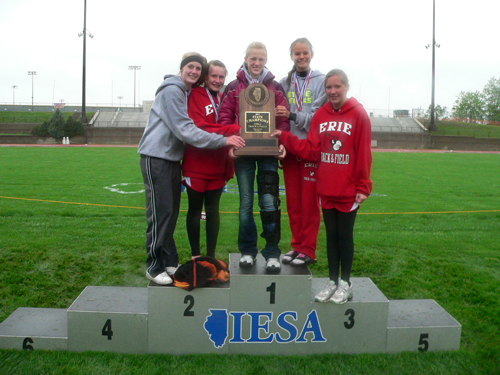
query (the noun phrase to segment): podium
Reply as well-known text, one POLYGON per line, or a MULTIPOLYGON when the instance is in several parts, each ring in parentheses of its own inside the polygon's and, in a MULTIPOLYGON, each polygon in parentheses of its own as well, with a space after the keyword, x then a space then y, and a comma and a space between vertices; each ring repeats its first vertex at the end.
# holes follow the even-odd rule
POLYGON ((162 286, 151 282, 145 288, 93 286, 87 286, 68 309, 19 308, 0 325, 0 348, 12 348, 22 350, 104 351, 126 353, 198 354, 206 353, 266 355, 271 354, 281 355, 339 353, 392 353, 406 351, 436 351, 459 350, 462 326, 434 300, 388 300, 369 278, 352 278, 354 296, 352 300, 342 305, 314 302, 314 296, 328 283, 328 278, 313 278, 309 268, 283 265, 280 274, 265 274, 265 261, 260 254, 252 268, 239 268, 240 254, 230 254, 229 265, 231 276, 230 282, 188 291, 171 286, 162 286))
POLYGON ((147 346, 148 314, 147 307, 148 297, 146 288, 139 288, 87 286, 77 299, 73 303, 67 311, 68 351, 104 351, 128 353, 148 353, 147 346))
POLYGON ((67 350, 67 310, 63 309, 47 308, 28 308, 22 307, 17 309, 4 321, 0 325, 0 349, 45 350, 67 350))

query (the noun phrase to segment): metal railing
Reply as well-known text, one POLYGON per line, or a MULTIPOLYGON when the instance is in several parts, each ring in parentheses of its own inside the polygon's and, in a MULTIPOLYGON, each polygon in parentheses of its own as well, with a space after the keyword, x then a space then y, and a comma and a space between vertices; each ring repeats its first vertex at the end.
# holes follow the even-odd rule
POLYGON ((382 126, 372 125, 372 132, 380 132, 401 133, 421 133, 425 132, 422 129, 414 127, 405 127, 407 128, 388 126, 382 126))
POLYGON ((114 127, 112 128, 121 127, 140 127, 144 128, 146 126, 147 122, 137 121, 96 121, 93 126, 96 127, 114 127))

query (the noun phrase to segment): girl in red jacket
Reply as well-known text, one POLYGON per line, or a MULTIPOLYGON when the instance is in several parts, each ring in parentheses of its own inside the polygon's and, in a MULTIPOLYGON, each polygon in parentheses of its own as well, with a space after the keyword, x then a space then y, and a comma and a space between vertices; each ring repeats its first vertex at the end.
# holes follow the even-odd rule
MULTIPOLYGON (((188 210, 186 220, 187 231, 193 258, 200 256, 200 219, 203 207, 205 204, 206 223, 207 256, 215 257, 215 253, 220 225, 219 204, 223 188, 229 179, 233 178, 234 172, 232 160, 227 157, 227 148, 213 149, 202 149, 186 144, 182 163, 183 183, 186 187, 188 196, 188 210)), ((220 90, 224 84, 227 73, 225 65, 217 60, 208 62, 208 73, 206 77, 204 87, 196 87, 192 89, 189 95, 188 114, 196 126, 208 132, 227 136, 240 134, 240 125, 218 125, 221 97, 220 90)))
POLYGON ((371 125, 368 115, 360 103, 354 98, 346 99, 349 88, 348 78, 342 70, 336 69, 329 72, 325 78, 326 95, 329 101, 317 111, 312 120, 307 140, 300 140, 288 132, 277 131, 272 135, 278 137, 290 153, 308 160, 316 160, 318 164, 317 191, 327 233, 327 253, 329 269, 329 283, 316 295, 315 300, 319 302, 331 301, 340 304, 344 303, 353 298, 353 290, 350 280, 354 251, 353 231, 357 210, 370 194, 372 189, 370 174, 372 160, 371 149, 371 125))

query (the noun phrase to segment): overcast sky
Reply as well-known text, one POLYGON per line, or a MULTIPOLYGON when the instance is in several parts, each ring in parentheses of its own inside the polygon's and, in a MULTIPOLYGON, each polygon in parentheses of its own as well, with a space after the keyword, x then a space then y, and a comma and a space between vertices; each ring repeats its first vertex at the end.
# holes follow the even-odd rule
MULTIPOLYGON (((261 40, 268 48, 268 69, 280 80, 293 67, 289 55, 289 44, 298 37, 306 37, 313 43, 315 55, 310 66, 325 73, 334 68, 341 68, 348 74, 351 84, 350 95, 361 101, 367 110, 384 116, 394 109, 428 108, 431 100, 432 51, 424 47, 432 42, 432 0, 407 0, 309 1, 302 5, 295 1, 260 1, 244 2, 221 0, 212 2, 204 0, 176 1, 143 0, 138 2, 127 2, 112 0, 87 0, 87 31, 95 36, 87 39, 87 105, 118 105, 120 95, 122 104, 132 106, 134 99, 134 71, 127 69, 131 65, 142 66, 137 72, 136 101, 153 100, 155 91, 167 73, 177 74, 182 55, 189 51, 196 51, 211 59, 218 59, 226 63, 229 73, 226 83, 233 79, 242 62, 247 44, 261 40)), ((82 98, 82 70, 83 38, 77 35, 83 31, 84 0, 0 0, 0 104, 24 103, 31 104, 33 77, 35 105, 62 101, 79 106, 82 98), (36 76, 29 76, 27 71, 37 71, 36 76)), ((491 77, 500 78, 499 18, 500 4, 497 0, 436 0, 436 42, 441 45, 436 50, 436 103, 451 109, 460 91, 482 90, 491 77)))

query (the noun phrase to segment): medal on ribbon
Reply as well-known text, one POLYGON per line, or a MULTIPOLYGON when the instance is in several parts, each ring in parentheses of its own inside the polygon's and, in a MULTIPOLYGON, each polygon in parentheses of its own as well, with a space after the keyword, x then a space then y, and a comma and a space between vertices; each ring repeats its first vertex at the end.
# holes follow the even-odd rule
POLYGON ((216 123, 218 123, 219 119, 219 106, 221 101, 221 97, 220 92, 217 92, 217 102, 216 104, 214 98, 212 95, 208 89, 208 88, 205 87, 205 89, 211 102, 213 106, 216 119, 216 123))
POLYGON ((313 70, 309 70, 309 72, 306 78, 302 84, 301 86, 299 79, 298 78, 297 72, 295 72, 294 77, 294 83, 296 99, 296 103, 298 111, 301 112, 302 110, 303 98, 309 83, 312 71, 313 70))

